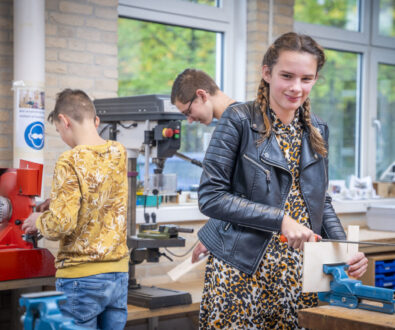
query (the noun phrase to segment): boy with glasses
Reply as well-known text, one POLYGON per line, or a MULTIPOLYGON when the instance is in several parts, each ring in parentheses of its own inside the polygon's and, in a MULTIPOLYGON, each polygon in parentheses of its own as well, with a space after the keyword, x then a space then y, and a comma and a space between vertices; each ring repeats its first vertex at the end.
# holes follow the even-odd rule
MULTIPOLYGON (((171 95, 171 102, 186 116, 189 123, 196 121, 206 125, 210 125, 213 119, 219 119, 228 106, 238 103, 221 91, 213 79, 203 71, 189 68, 178 75, 173 84, 171 95)), ((207 254, 208 252, 204 245, 200 241, 192 253, 192 263, 198 261, 201 254, 207 254)))
POLYGON ((221 91, 213 79, 209 75, 202 71, 188 68, 178 75, 173 84, 171 95, 171 101, 188 119, 189 123, 196 121, 206 125, 208 125, 212 122, 213 118, 219 119, 227 107, 236 102, 236 101, 231 98, 221 91))

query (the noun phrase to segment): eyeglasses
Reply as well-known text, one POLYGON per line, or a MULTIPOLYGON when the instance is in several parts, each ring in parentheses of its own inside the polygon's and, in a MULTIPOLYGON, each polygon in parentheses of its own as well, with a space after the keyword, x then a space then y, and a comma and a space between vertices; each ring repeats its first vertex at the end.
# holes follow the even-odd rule
POLYGON ((187 117, 189 117, 191 114, 191 106, 194 100, 196 99, 197 95, 195 94, 191 100, 188 107, 185 111, 182 111, 182 115, 183 114, 187 117))

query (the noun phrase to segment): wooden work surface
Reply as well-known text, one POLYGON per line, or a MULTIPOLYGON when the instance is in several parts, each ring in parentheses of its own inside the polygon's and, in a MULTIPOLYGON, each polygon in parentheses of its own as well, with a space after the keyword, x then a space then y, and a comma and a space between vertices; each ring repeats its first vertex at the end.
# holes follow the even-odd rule
POLYGON ((192 304, 176 306, 154 309, 150 309, 142 307, 132 305, 128 305, 128 321, 148 318, 164 316, 173 315, 184 313, 195 312, 199 311, 201 298, 203 287, 203 277, 200 281, 180 281, 169 283, 155 285, 158 287, 177 290, 189 292, 192 297, 192 304))
POLYGON ((327 305, 300 310, 298 313, 299 326, 315 330, 325 330, 329 329, 334 330, 367 330, 390 329, 395 329, 395 315, 369 311, 361 309, 350 309, 336 306, 327 305))
POLYGON ((0 281, 0 291, 7 290, 19 289, 32 287, 49 286, 54 286, 55 284, 55 277, 39 277, 41 278, 20 279, 18 280, 0 281))
MULTIPOLYGON (((395 244, 395 231, 381 231, 371 230, 367 228, 360 228, 359 237, 359 241, 372 241, 384 243, 388 243, 395 244)), ((359 250, 366 254, 384 252, 388 252, 395 251, 395 246, 375 246, 359 245, 359 250)))

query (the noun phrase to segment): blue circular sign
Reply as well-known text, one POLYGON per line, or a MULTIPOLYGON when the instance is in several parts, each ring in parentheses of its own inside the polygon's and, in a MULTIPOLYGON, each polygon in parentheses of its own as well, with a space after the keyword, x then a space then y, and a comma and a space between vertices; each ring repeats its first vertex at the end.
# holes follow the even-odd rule
POLYGON ((37 122, 30 123, 27 127, 24 134, 25 140, 28 146, 36 150, 40 150, 43 148, 44 144, 44 124, 41 122, 37 122))

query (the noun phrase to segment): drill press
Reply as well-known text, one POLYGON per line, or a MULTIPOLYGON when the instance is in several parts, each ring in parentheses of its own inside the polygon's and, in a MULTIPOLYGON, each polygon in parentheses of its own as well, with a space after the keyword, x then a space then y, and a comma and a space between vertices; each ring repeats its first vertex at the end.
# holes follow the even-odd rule
MULTIPOLYGON (((181 120, 186 119, 171 102, 168 95, 143 95, 141 96, 125 97, 95 100, 94 103, 102 124, 100 133, 103 137, 118 141, 124 145, 128 153, 128 181, 129 191, 128 222, 128 245, 131 250, 131 261, 129 269, 129 292, 128 303, 149 308, 154 308, 191 303, 190 293, 151 287, 140 286, 135 279, 135 265, 145 260, 158 263, 160 256, 167 256, 163 253, 158 252, 160 248, 169 247, 185 247, 185 239, 176 235, 170 235, 168 228, 163 227, 162 232, 158 231, 156 224, 147 222, 140 227, 140 233, 136 236, 136 222, 137 158, 139 154, 143 154, 145 170, 144 183, 144 196, 177 195, 176 174, 163 174, 163 169, 167 158, 177 155, 180 147, 181 131, 181 120), (156 167, 153 175, 149 175, 149 167, 150 159, 156 167), (161 233, 160 238, 154 233, 161 233)), ((174 232, 174 228, 169 231, 174 232)))

